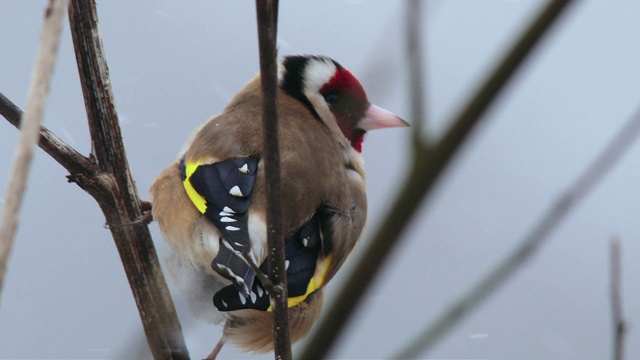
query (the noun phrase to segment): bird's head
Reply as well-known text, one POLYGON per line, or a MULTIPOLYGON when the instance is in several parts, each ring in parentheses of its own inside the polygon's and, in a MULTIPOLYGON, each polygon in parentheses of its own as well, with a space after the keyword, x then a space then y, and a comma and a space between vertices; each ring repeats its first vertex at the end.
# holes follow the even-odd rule
POLYGON ((409 126, 406 122, 396 115, 371 103, 359 81, 346 69, 333 59, 324 56, 306 55, 286 56, 280 65, 279 76, 280 85, 283 90, 306 105, 317 118, 331 128, 331 121, 336 124, 355 150, 361 152, 364 136, 367 131, 382 128, 409 126))

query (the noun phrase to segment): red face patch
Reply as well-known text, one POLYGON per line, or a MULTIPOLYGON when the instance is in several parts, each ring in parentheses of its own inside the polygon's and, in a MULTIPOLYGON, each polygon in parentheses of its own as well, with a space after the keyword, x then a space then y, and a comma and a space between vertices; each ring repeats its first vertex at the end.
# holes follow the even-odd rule
POLYGON ((346 69, 338 67, 333 77, 325 84, 322 87, 319 91, 322 94, 337 92, 347 94, 355 100, 361 101, 366 104, 367 100, 366 94, 360 82, 346 69))
POLYGON ((347 70, 341 67, 337 67, 335 74, 319 91, 325 99, 334 115, 339 126, 346 138, 350 140, 352 147, 360 153, 364 134, 363 130, 357 128, 357 124, 362 118, 366 109, 369 104, 365 91, 359 81, 347 70))

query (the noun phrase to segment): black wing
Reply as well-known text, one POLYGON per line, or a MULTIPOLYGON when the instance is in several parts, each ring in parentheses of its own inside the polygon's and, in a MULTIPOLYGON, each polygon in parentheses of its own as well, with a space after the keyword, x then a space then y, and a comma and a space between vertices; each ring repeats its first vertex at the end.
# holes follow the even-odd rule
POLYGON ((181 172, 185 189, 196 206, 207 218, 213 222, 221 234, 220 246, 218 254, 211 263, 212 268, 222 276, 232 281, 235 288, 245 297, 249 297, 254 281, 255 273, 243 258, 242 253, 250 254, 251 244, 248 232, 248 216, 247 212, 251 201, 251 195, 255 181, 259 159, 248 157, 231 159, 212 164, 187 163, 184 158, 181 163, 181 172))
MULTIPOLYGON (((319 211, 297 232, 285 241, 285 255, 287 271, 287 287, 289 298, 289 308, 303 301, 316 290, 323 285, 322 280, 315 277, 318 258, 323 248, 323 241, 325 248, 331 239, 325 239, 322 223, 323 214, 319 211)), ((270 299, 267 291, 259 279, 255 279, 249 297, 242 296, 234 286, 228 286, 218 291, 213 297, 214 305, 221 311, 230 311, 244 309, 255 309, 265 311, 270 310, 270 299)), ((265 274, 268 270, 268 259, 261 264, 260 268, 265 274)))

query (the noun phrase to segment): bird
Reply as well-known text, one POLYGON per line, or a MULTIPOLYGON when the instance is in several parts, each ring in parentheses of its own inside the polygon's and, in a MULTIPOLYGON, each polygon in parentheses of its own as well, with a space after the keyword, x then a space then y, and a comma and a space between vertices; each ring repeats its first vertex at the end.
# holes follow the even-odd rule
MULTIPOLYGON (((172 251, 168 267, 178 286, 186 295, 191 309, 198 318, 224 326, 222 338, 208 358, 213 358, 227 341, 247 352, 262 353, 273 351, 272 318, 268 289, 256 271, 267 271, 266 183, 263 166, 262 101, 259 73, 241 89, 219 115, 213 117, 196 130, 176 159, 155 178, 150 187, 152 205, 151 214, 172 251)), ((409 126, 399 116, 370 102, 361 84, 352 73, 330 57, 319 55, 288 55, 278 63, 277 109, 278 113, 282 200, 282 231, 284 235, 291 342, 298 341, 308 333, 321 311, 325 286, 336 274, 360 238, 367 221, 366 177, 363 167, 362 146, 366 132, 377 129, 409 126)))

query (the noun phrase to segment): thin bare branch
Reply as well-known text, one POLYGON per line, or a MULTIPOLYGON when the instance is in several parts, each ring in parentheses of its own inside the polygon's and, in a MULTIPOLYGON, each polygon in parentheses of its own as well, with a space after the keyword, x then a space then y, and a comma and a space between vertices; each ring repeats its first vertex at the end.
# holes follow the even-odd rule
POLYGON ((62 24, 68 4, 68 0, 50 0, 45 13, 38 52, 35 63, 24 118, 22 122, 20 135, 11 171, 5 199, 5 205, 0 223, 0 292, 3 287, 8 261, 18 224, 18 218, 35 148, 39 138, 40 124, 51 82, 55 62, 57 57, 62 29, 62 24))
MULTIPOLYGON (((47 153, 67 170, 72 174, 81 173, 92 173, 97 170, 96 164, 89 159, 78 152, 55 135, 49 131, 45 126, 40 126, 40 138, 38 143, 39 147, 47 153)), ((17 128, 20 128, 21 120, 23 116, 23 111, 1 93, 0 92, 0 114, 4 117, 13 125, 17 128)))
POLYGON ((610 296, 614 335, 613 340, 613 351, 612 360, 624 360, 624 341, 626 329, 626 323, 624 319, 622 302, 621 277, 622 268, 621 251, 621 245, 620 240, 616 237, 612 237, 610 244, 610 296))
POLYGON ((128 224, 142 216, 141 203, 130 172, 122 139, 109 78, 109 74, 99 29, 95 1, 73 0, 69 9, 69 16, 75 52, 89 123, 93 152, 99 171, 94 177, 83 174, 76 175, 73 179, 97 200, 105 216, 119 253, 137 306, 152 354, 157 359, 165 358, 188 359, 189 357, 175 309, 166 284, 148 228, 144 224, 133 226, 118 226, 124 224, 128 224))
POLYGON ((284 246, 284 236, 282 232, 282 217, 280 169, 280 160, 277 103, 277 57, 276 44, 277 32, 278 0, 256 0, 258 31, 260 55, 261 80, 263 104, 263 159, 266 183, 268 236, 267 240, 269 251, 268 259, 269 267, 269 275, 272 285, 269 292, 273 311, 274 354, 276 359, 282 359, 286 360, 292 358, 290 339, 288 315, 287 287, 284 246))
POLYGON ((414 358, 422 354, 452 329, 454 325, 482 304, 487 297, 492 294, 522 267, 525 263, 533 257, 550 234, 609 171, 618 161, 640 134, 640 108, 629 121, 608 144, 602 152, 571 185, 567 191, 560 196, 527 235, 520 241, 518 246, 511 252, 494 268, 475 285, 456 300, 431 324, 426 328, 410 343, 402 347, 400 352, 392 357, 405 359, 414 358))
POLYGON ((553 0, 548 3, 506 55, 454 120, 450 122, 452 126, 435 146, 427 148, 416 156, 407 178, 405 186, 390 208, 389 214, 382 223, 369 246, 345 283, 334 305, 323 319, 311 342, 303 353, 302 358, 324 358, 348 321, 369 285, 373 282, 379 271, 384 268, 384 262, 392 252, 392 248, 400 243, 400 236, 424 198, 431 193, 431 189, 473 129, 477 126, 486 110, 512 77, 516 71, 538 42, 572 0, 553 0))

